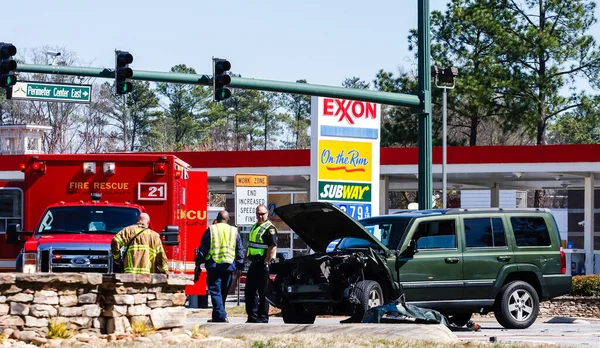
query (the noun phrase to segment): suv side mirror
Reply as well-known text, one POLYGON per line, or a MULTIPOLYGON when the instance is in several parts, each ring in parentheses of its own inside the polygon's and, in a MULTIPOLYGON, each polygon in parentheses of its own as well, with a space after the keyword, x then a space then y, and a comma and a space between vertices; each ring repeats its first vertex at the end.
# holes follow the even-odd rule
POLYGON ((168 225, 164 228, 166 229, 160 233, 163 238, 163 244, 165 245, 172 246, 176 246, 180 244, 179 237, 179 226, 173 225, 168 225))
POLYGON ((19 238, 20 226, 20 224, 10 224, 7 226, 6 235, 6 244, 18 244, 21 242, 19 238))
POLYGON ((403 251, 401 256, 411 257, 414 256, 417 251, 416 242, 413 238, 412 240, 410 240, 405 250, 403 251))

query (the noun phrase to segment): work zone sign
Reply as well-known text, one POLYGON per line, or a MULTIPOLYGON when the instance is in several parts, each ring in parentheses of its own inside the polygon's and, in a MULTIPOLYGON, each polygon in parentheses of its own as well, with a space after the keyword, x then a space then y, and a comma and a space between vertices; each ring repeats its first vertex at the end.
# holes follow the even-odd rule
POLYGON ((323 200, 327 201, 331 200, 338 201, 361 202, 371 202, 371 184, 355 183, 343 183, 323 181, 319 181, 319 187, 318 194, 319 200, 323 200))
POLYGON ((267 175, 259 174, 236 174, 234 179, 235 185, 235 222, 237 226, 252 225, 256 222, 256 207, 261 204, 267 205, 268 187, 268 180, 267 175))

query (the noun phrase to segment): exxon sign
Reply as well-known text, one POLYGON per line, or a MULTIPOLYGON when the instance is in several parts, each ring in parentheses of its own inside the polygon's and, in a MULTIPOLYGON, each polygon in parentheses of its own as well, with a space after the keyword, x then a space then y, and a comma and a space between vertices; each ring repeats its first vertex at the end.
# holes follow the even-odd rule
POLYGON ((319 122, 320 125, 342 126, 349 126, 365 128, 378 128, 380 121, 380 105, 376 103, 329 98, 319 98, 318 112, 319 122))

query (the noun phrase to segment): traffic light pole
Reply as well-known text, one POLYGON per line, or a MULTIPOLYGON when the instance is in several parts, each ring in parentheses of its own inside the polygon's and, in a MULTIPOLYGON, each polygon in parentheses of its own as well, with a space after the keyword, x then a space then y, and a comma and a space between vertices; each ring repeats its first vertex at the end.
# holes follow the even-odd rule
POLYGON ((431 102, 430 50, 430 0, 418 0, 418 87, 421 101, 422 101, 418 122, 418 201, 419 209, 432 209, 432 204, 432 118, 431 113, 432 109, 431 102))
MULTIPOLYGON (((227 86, 235 88, 269 91, 287 93, 330 97, 365 101, 397 106, 418 107, 420 103, 419 96, 415 95, 366 90, 352 89, 340 87, 310 84, 235 77, 231 77, 231 83, 227 86)), ((19 64, 17 71, 21 72, 81 76, 101 78, 114 78, 114 70, 105 68, 36 65, 24 64, 19 64)), ((133 70, 133 76, 129 79, 159 82, 203 85, 212 87, 212 79, 210 75, 147 71, 133 70)))

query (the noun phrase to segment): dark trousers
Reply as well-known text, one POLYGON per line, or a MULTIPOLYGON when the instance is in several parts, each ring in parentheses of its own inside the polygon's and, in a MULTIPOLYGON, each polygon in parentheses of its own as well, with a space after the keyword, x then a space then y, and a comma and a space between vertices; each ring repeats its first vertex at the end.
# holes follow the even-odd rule
POLYGON ((269 277, 269 268, 265 266, 263 261, 253 261, 248 269, 245 287, 245 298, 246 312, 248 316, 247 322, 264 323, 268 323, 268 319, 269 305, 265 297, 265 293, 268 285, 269 277))
POLYGON ((212 314, 212 321, 224 321, 227 316, 224 306, 232 278, 232 271, 224 269, 220 269, 217 267, 212 267, 207 269, 207 279, 208 291, 210 295, 213 307, 212 314))

